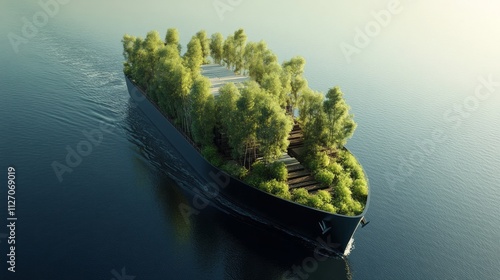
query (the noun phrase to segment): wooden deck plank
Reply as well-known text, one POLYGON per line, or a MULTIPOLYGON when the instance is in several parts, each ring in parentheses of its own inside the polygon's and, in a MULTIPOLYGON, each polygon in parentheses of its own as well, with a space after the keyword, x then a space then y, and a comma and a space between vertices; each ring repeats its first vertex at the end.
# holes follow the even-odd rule
POLYGON ((308 190, 308 192, 312 194, 317 193, 317 191, 325 189, 325 190, 327 189, 331 189, 327 186, 323 186, 319 184, 315 185, 311 185, 304 188, 307 190, 308 190))
POLYGON ((289 173, 292 172, 306 169, 299 163, 298 164, 295 164, 287 166, 287 169, 289 173))
POLYGON ((316 185, 319 183, 315 181, 304 181, 306 182, 296 183, 298 184, 293 184, 289 185, 290 190, 291 189, 305 187, 309 186, 316 185))
POLYGON ((309 181, 317 183, 311 175, 305 175, 307 176, 302 176, 291 179, 288 180, 288 184, 290 185, 299 184, 297 183, 307 182, 309 181))
POLYGON ((310 171, 308 170, 302 169, 300 170, 291 172, 289 171, 288 175, 288 179, 294 179, 296 178, 310 175, 310 171))

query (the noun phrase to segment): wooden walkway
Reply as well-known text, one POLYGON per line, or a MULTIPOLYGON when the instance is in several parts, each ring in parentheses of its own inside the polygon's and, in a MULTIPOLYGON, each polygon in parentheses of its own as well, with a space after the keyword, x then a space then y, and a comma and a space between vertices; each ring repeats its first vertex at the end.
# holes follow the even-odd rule
POLYGON ((287 182, 289 186, 290 190, 298 188, 302 188, 306 189, 310 193, 314 193, 319 190, 323 189, 327 189, 327 187, 324 187, 316 181, 310 171, 306 168, 296 159, 301 153, 304 149, 304 141, 302 132, 300 127, 296 122, 288 138, 290 142, 288 149, 288 153, 278 160, 285 163, 288 171, 288 178, 287 182))

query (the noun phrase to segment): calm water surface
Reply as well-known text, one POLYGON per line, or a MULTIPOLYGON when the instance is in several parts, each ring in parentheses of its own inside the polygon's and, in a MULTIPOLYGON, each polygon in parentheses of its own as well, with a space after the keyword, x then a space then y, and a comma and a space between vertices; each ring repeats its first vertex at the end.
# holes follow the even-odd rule
MULTIPOLYGON (((400 1, 396 13, 360 47, 355 45, 356 27, 362 30, 374 20, 372 13, 387 9, 389 1, 335 3, 340 1, 162 1, 68 1, 15 52, 7 37, 10 32, 21 36, 24 22, 43 10, 37 1, 5 1, 0 2, 0 96, 0 173, 5 179, 8 165, 16 167, 16 274, 7 271, 7 243, 5 226, 0 227, 0 279, 133 279, 196 279, 287 279, 284 275, 312 255, 312 251, 284 235, 210 206, 186 223, 178 208, 179 203, 192 203, 191 189, 201 184, 168 142, 163 139, 143 114, 131 105, 121 70, 123 58, 120 40, 124 33, 143 36, 154 28, 163 34, 169 26, 179 28, 184 46, 195 32, 205 28, 209 34, 219 31, 225 35, 244 27, 251 41, 266 40, 282 61, 300 54, 307 59, 306 75, 312 88, 324 92, 334 85, 341 85, 359 126, 349 145, 369 174, 372 199, 367 217, 372 223, 355 234, 355 248, 346 260, 332 259, 322 262, 303 277, 309 279, 498 279, 500 275, 500 219, 497 213, 500 194, 500 84, 500 37, 498 32, 500 5, 494 1, 400 1), (65 163, 70 150, 85 149, 80 143, 95 130, 102 132, 102 140, 59 180, 52 167, 53 162, 65 163), (494 81, 490 92, 483 88, 481 100, 473 96, 481 78, 494 81), (347 60, 340 47, 343 42, 358 48, 347 60), (229 3, 228 10, 222 13, 214 8, 214 4, 229 3)), ((0 221, 6 223, 6 180, 2 180, 0 221)))

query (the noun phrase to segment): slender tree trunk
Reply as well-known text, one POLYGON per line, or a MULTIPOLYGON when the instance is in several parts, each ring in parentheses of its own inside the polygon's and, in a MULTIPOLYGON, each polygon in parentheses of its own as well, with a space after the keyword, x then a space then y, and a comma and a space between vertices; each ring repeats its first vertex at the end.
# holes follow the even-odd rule
POLYGON ((243 166, 247 167, 246 166, 246 162, 247 150, 248 145, 247 147, 247 143, 245 143, 245 148, 244 157, 243 166))

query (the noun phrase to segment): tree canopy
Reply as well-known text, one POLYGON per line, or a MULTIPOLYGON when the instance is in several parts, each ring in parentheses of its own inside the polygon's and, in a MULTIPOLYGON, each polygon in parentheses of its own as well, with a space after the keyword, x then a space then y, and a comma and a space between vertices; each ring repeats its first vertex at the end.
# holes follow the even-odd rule
POLYGON ((299 95, 301 91, 307 88, 307 80, 303 76, 305 64, 306 63, 304 57, 296 56, 290 60, 283 63, 283 67, 286 72, 290 75, 290 104, 294 109, 297 105, 298 99, 299 99, 299 95))
POLYGON ((350 108, 345 101, 343 94, 339 87, 331 88, 326 95, 326 99, 324 103, 324 110, 326 114, 326 118, 327 136, 325 140, 325 145, 329 147, 334 146, 338 148, 345 145, 350 137, 351 138, 357 126, 353 119, 353 115, 349 113, 350 108))
POLYGON ((209 46, 210 48, 210 53, 215 63, 222 64, 223 54, 224 38, 222 34, 217 32, 218 33, 214 33, 211 37, 211 41, 209 46))
POLYGON ((326 117, 323 108, 324 96, 320 93, 309 89, 302 92, 301 98, 299 100, 299 121, 303 132, 304 140, 309 151, 314 152, 318 150, 323 146, 325 135, 325 119, 326 117))
POLYGON ((197 77, 200 73, 200 67, 203 63, 204 60, 203 55, 203 50, 202 45, 198 37, 194 36, 193 36, 187 46, 187 51, 184 55, 185 64, 191 71, 191 73, 193 77, 197 77))
POLYGON ((353 134, 356 128, 356 124, 353 119, 353 115, 349 113, 349 107, 343 98, 343 94, 339 87, 334 87, 327 92, 325 101, 322 94, 309 89, 303 90, 298 102, 299 114, 299 118, 304 134, 305 141, 308 142, 308 146, 312 149, 318 149, 329 150, 341 148, 345 145, 347 141, 353 134))
POLYGON ((178 50, 179 54, 181 53, 182 46, 180 43, 180 38, 178 30, 174 28, 169 28, 166 35, 165 42, 166 45, 171 45, 175 46, 178 50))
POLYGON ((214 97, 211 92, 211 85, 209 80, 202 76, 198 76, 194 82, 190 96, 190 102, 191 130, 194 141, 202 145, 209 145, 213 143, 214 132, 213 130, 215 126, 216 118, 214 97))
POLYGON ((202 31, 197 32, 195 36, 199 39, 201 47, 203 60, 203 64, 207 64, 210 63, 209 57, 210 53, 210 39, 208 38, 205 30, 200 30, 202 31))
POLYGON ((332 88, 324 95, 309 88, 304 72, 306 60, 298 55, 280 64, 276 55, 270 50, 265 42, 247 42, 247 36, 242 28, 225 38, 218 32, 208 38, 205 30, 198 31, 189 42, 185 53, 181 56, 180 36, 177 29, 169 28, 163 41, 157 31, 148 32, 144 39, 126 34, 123 38, 124 73, 140 87, 146 91, 148 96, 173 123, 201 149, 203 155, 215 165, 261 189, 283 198, 327 211, 353 215, 361 213, 368 194, 367 182, 363 170, 357 161, 344 147, 357 128, 341 90, 338 86, 332 88), (322 191, 312 194, 301 188, 290 192, 287 185, 288 171, 282 162, 276 161, 288 150, 289 138, 294 122, 298 123, 302 131, 305 147, 301 161, 311 172, 317 183, 332 192, 322 191), (220 88, 217 98, 212 93, 212 86, 209 79, 201 75, 202 64, 210 63, 209 54, 215 63, 222 64, 240 74, 246 74, 252 79, 242 84, 227 83, 220 88), (224 135, 232 160, 226 163, 216 146, 215 135, 224 135), (298 117, 294 117, 294 109, 298 109, 298 117))
POLYGON ((222 129, 227 132, 229 139, 229 143, 233 151, 233 155, 236 159, 240 159, 245 165, 249 166, 253 161, 257 155, 257 148, 266 162, 271 162, 279 157, 288 148, 288 136, 292 127, 292 120, 279 105, 279 103, 255 82, 249 82, 240 90, 232 83, 226 84, 220 91, 220 95, 217 101, 217 106, 223 128, 222 129))
POLYGON ((224 42, 223 47, 223 52, 222 57, 225 64, 228 68, 232 68, 234 66, 236 58, 236 52, 234 36, 233 35, 229 35, 224 42))
POLYGON ((243 70, 244 61, 244 57, 245 45, 247 40, 247 36, 244 31, 243 29, 238 29, 234 34, 233 39, 234 37, 234 60, 235 72, 238 73, 243 70))

